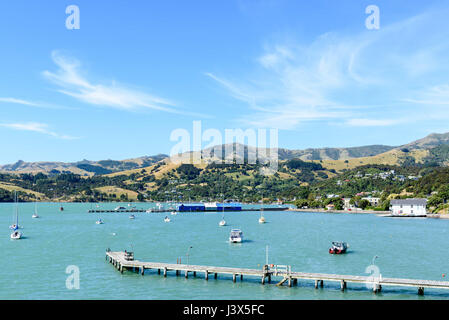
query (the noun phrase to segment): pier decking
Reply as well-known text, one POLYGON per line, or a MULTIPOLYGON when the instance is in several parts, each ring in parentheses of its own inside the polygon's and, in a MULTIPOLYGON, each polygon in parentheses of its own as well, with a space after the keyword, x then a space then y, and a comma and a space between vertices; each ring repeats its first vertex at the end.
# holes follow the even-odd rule
POLYGON ((369 276, 362 276, 296 272, 292 272, 290 266, 273 266, 265 265, 260 269, 236 268, 226 267, 163 263, 157 262, 143 262, 138 260, 134 260, 133 254, 125 252, 115 252, 108 250, 106 252, 106 260, 112 264, 122 273, 127 269, 130 269, 144 275, 146 269, 157 269, 159 275, 162 271, 165 278, 169 271, 175 271, 176 277, 182 272, 187 279, 190 272, 194 277, 198 273, 204 274, 204 279, 207 280, 212 273, 217 280, 218 274, 227 275, 232 275, 233 282, 235 283, 238 275, 242 281, 244 276, 260 277, 262 285, 266 282, 271 283, 272 277, 282 277, 281 281, 277 283, 278 286, 287 283, 289 287, 298 283, 298 280, 311 280, 315 282, 315 288, 322 287, 324 281, 339 283, 343 292, 347 287, 347 283, 369 284, 375 294, 381 291, 383 286, 400 287, 413 287, 418 289, 418 295, 424 295, 424 288, 449 289, 449 281, 418 280, 414 279, 384 278, 376 278, 369 276))

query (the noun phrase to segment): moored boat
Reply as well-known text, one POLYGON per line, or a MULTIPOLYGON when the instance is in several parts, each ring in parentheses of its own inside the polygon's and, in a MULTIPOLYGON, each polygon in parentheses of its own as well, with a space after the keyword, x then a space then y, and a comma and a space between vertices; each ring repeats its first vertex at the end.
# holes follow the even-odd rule
POLYGON ((329 250, 329 253, 332 254, 341 254, 346 253, 348 246, 346 242, 332 242, 332 246, 329 250))
POLYGON ((241 230, 239 229, 232 229, 230 234, 229 241, 232 243, 241 243, 243 239, 243 234, 241 230))

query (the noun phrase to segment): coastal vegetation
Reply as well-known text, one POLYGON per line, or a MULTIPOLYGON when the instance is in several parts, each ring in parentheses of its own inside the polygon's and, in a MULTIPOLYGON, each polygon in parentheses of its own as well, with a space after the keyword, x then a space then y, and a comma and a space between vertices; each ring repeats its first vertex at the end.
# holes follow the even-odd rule
POLYGON ((266 165, 259 163, 226 163, 218 162, 195 164, 176 164, 163 155, 121 161, 109 160, 93 162, 85 160, 78 163, 64 165, 34 164, 19 162, 13 165, 5 166, 0 174, 0 202, 10 202, 14 191, 18 191, 20 201, 71 201, 75 202, 140 201, 220 201, 224 199, 233 199, 241 202, 278 201, 294 203, 299 207, 340 209, 349 204, 355 207, 377 210, 387 210, 391 199, 417 197, 427 198, 432 211, 448 210, 446 204, 449 199, 449 135, 434 135, 397 148, 377 146, 370 153, 369 148, 326 149, 310 149, 306 152, 280 150, 278 169, 273 175, 264 175, 262 170, 266 165), (23 167, 29 170, 40 166, 46 169, 39 172, 22 172, 23 167), (350 154, 362 157, 343 159, 350 154), (374 204, 368 197, 380 199, 374 204))

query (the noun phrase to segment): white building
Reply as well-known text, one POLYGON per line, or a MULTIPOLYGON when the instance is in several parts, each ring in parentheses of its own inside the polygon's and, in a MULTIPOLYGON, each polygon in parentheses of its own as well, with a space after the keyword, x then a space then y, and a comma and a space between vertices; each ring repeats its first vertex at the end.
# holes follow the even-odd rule
POLYGON ((351 198, 344 198, 342 199, 344 204, 344 206, 343 204, 345 210, 354 209, 355 209, 355 207, 352 203, 351 205, 350 202, 351 198))
POLYGON ((392 215, 399 216, 426 216, 426 209, 427 199, 417 199, 392 200, 390 202, 391 207, 390 208, 392 215))
POLYGON ((380 202, 380 198, 374 197, 363 197, 362 200, 367 200, 370 204, 371 206, 376 207, 378 206, 380 202))

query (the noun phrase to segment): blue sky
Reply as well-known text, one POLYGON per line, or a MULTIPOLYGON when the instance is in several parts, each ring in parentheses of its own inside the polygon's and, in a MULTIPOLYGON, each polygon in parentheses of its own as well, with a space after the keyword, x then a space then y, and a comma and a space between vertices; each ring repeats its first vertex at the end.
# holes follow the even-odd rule
POLYGON ((18 0, 0 2, 0 151, 0 165, 20 160, 29 161, 63 161, 121 159, 169 152, 175 143, 169 139, 172 131, 180 127, 192 132, 192 121, 200 120, 204 130, 242 128, 279 128, 279 147, 298 149, 312 147, 339 147, 375 144, 400 145, 434 132, 449 132, 449 50, 448 1, 300 1, 296 0, 158 1, 33 1, 18 0), (365 8, 372 3, 380 8, 380 30, 367 30, 365 8), (73 4, 80 8, 80 30, 67 30, 65 24, 67 6, 73 4))

